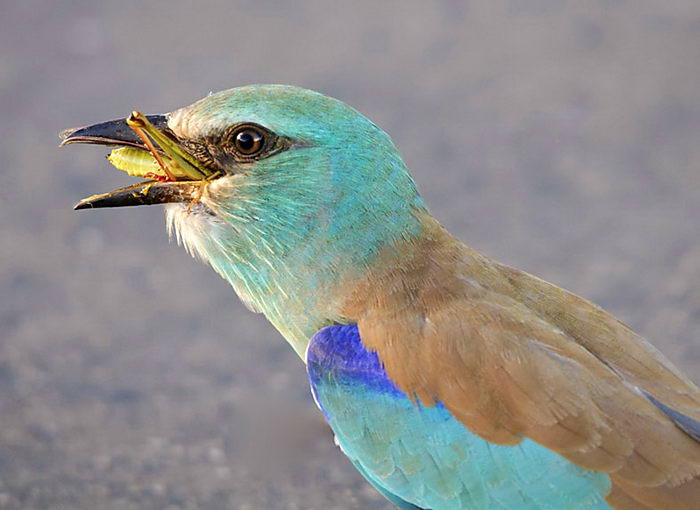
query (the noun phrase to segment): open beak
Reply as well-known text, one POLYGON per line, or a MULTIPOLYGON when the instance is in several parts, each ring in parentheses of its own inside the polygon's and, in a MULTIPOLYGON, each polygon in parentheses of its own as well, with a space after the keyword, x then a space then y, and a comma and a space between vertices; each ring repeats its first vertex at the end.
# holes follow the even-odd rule
POLYGON ((163 171, 158 175, 154 173, 151 180, 81 200, 74 208, 78 209, 146 205, 196 201, 200 195, 204 181, 213 174, 183 148, 176 136, 168 129, 166 115, 144 115, 134 111, 127 119, 109 121, 84 127, 66 130, 60 134, 61 146, 77 143, 122 147, 129 148, 150 161, 153 165, 158 164, 163 171))

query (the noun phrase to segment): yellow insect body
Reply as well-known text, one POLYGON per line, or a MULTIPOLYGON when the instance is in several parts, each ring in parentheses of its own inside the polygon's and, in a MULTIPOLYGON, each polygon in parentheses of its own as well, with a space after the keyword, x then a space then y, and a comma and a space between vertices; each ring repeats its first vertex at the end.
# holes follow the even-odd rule
MULTIPOLYGON (((119 170, 125 171, 128 175, 136 177, 150 178, 154 175, 167 177, 156 160, 149 152, 141 149, 129 147, 121 147, 113 150, 107 157, 110 163, 119 170)), ((173 164, 172 160, 166 156, 162 155, 161 158, 172 174, 177 178, 189 178, 189 175, 181 170, 179 166, 173 164)))

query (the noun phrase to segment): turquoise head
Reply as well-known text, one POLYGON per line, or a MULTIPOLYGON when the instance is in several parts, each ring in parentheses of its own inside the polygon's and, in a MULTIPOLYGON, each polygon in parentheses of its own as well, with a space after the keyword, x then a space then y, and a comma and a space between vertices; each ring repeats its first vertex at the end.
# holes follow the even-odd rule
MULTIPOLYGON (((167 144, 178 144, 210 176, 200 181, 180 180, 142 184, 140 203, 165 203, 169 231, 190 253, 209 264, 233 286, 240 297, 251 309, 264 313, 301 356, 311 335, 324 325, 347 320, 338 313, 344 282, 362 274, 381 248, 400 238, 419 234, 418 214, 424 207, 409 173, 388 135, 357 111, 342 102, 312 91, 284 85, 253 85, 220 92, 164 116, 149 116, 155 129, 167 135, 167 144)), ((66 133, 64 143, 80 142, 97 143, 128 138, 136 148, 141 143, 131 135, 115 135, 115 127, 103 122, 99 141, 93 126, 66 133)), ((89 198, 78 207, 136 205, 132 186, 128 195, 122 190, 89 198)))

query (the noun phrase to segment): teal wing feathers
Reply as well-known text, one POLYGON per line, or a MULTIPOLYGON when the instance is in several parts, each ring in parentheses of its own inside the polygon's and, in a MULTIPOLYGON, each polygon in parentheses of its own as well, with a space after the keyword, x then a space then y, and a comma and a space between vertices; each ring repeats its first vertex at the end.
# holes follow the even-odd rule
POLYGON ((589 471, 576 466, 561 456, 527 439, 516 446, 501 446, 492 444, 471 433, 440 404, 430 408, 417 405, 397 388, 387 376, 376 354, 364 350, 356 325, 326 327, 311 339, 307 353, 308 374, 314 396, 335 434, 340 447, 368 480, 391 501, 403 509, 462 510, 609 510, 604 499, 610 488, 610 480, 606 474, 589 471))
POLYGON ((362 464, 358 461, 351 461, 355 467, 372 486, 383 496, 401 510, 430 510, 428 509, 422 509, 402 499, 388 490, 378 481, 366 471, 362 464))

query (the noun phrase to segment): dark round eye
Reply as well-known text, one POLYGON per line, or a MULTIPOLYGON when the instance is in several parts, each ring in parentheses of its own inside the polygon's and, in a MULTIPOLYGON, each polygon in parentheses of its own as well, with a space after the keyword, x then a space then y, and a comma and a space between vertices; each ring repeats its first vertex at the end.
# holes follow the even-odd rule
POLYGON ((241 154, 247 156, 251 156, 256 154, 262 150, 265 141, 263 133, 257 129, 248 127, 242 129, 235 134, 234 141, 236 150, 241 154))

